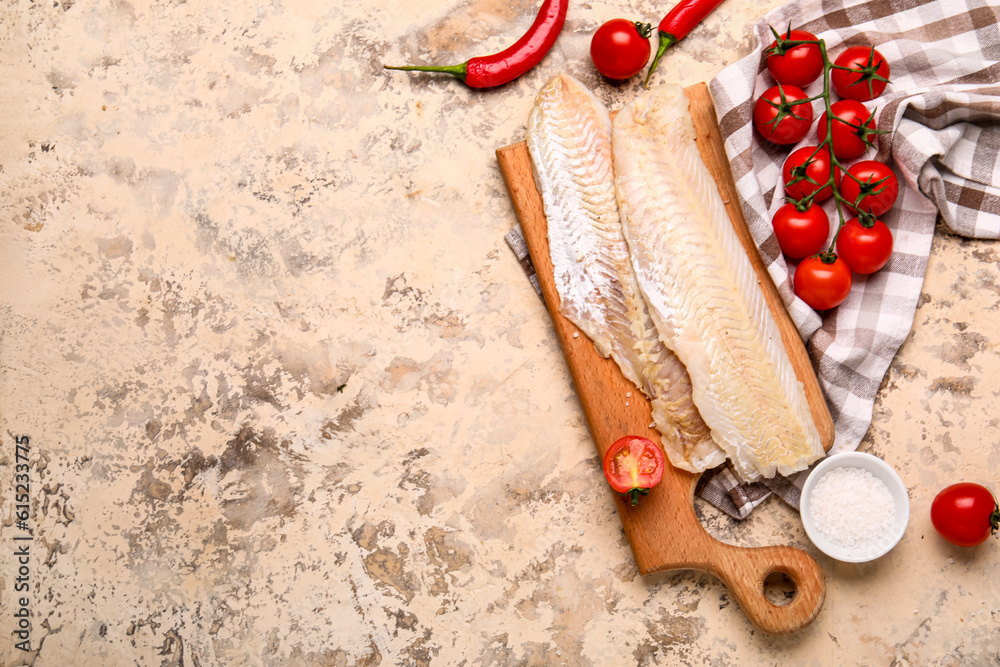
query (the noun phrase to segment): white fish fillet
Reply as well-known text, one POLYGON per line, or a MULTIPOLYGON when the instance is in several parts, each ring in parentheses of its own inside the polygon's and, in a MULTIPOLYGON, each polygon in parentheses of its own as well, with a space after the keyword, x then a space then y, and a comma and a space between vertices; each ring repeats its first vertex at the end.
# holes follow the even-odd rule
POLYGON ((615 195, 611 147, 611 118, 606 108, 581 83, 566 75, 557 75, 540 90, 528 120, 527 143, 547 219, 550 250, 561 313, 589 336, 601 356, 612 356, 627 377, 652 400, 654 422, 661 433, 666 453, 675 466, 695 472, 722 464, 726 454, 711 440, 710 432, 693 405, 690 380, 680 360, 662 344, 637 287, 615 195))
POLYGON ((686 96, 681 87, 670 85, 649 90, 615 116, 613 131, 616 189, 626 237, 640 289, 664 344, 678 355, 690 375, 696 404, 716 443, 724 449, 743 481, 800 471, 825 454, 802 387, 794 371, 751 264, 729 220, 716 185, 697 148, 686 96))

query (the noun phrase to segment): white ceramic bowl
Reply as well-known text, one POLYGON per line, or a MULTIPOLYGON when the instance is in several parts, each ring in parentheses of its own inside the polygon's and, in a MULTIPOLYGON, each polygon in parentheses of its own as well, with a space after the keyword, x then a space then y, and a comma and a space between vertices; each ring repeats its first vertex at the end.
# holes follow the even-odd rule
POLYGON ((825 459, 815 467, 803 486, 800 503, 800 513, 805 531, 815 546, 830 557, 845 562, 858 563, 870 561, 885 555, 900 541, 907 527, 909 516, 909 498, 904 484, 895 470, 881 459, 870 454, 859 452, 848 452, 834 455, 825 459), (886 486, 895 504, 894 522, 892 528, 881 536, 873 536, 871 541, 864 546, 851 549, 845 548, 831 541, 819 531, 812 519, 810 508, 811 495, 814 488, 825 473, 836 467, 851 467, 862 468, 881 480, 886 486))

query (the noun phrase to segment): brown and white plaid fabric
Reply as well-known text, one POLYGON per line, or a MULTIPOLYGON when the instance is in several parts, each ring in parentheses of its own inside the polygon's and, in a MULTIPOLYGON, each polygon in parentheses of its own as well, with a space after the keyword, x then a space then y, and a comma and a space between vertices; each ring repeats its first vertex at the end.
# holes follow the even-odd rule
MULTIPOLYGON (((754 51, 718 74, 709 84, 746 219, 768 270, 807 345, 835 422, 836 437, 831 453, 855 450, 870 427, 875 396, 892 359, 910 330, 926 269, 937 216, 957 233, 971 237, 1000 238, 1000 4, 973 0, 798 0, 771 11, 756 24, 754 51), (754 99, 773 84, 762 64, 762 51, 773 39, 769 26, 782 31, 790 24, 822 38, 832 59, 850 45, 874 45, 890 62, 892 82, 881 96, 865 106, 877 110, 878 127, 893 132, 878 139, 877 149, 858 159, 875 159, 889 163, 900 178, 901 190, 896 206, 882 218, 894 234, 894 251, 888 264, 873 276, 855 276, 852 293, 841 306, 819 315, 793 294, 791 278, 794 268, 781 254, 769 221, 784 199, 779 170, 793 148, 762 143, 751 128, 754 99)), ((744 518, 773 492, 797 509, 802 476, 741 485, 727 465, 703 474, 695 493, 735 518, 744 518)), ((513 229, 507 240, 516 253, 519 233, 513 229)), ((822 91, 821 80, 806 89, 811 95, 822 91)), ((830 201, 825 203, 832 222, 838 219, 830 201)))
MULTIPOLYGON (((720 72, 709 84, 746 219, 768 269, 807 345, 836 424, 836 437, 831 453, 855 450, 870 427, 875 396, 894 355, 910 331, 927 264, 937 215, 956 233, 977 238, 1000 238, 1000 24, 1000 4, 970 0, 802 0, 784 5, 764 16, 755 27, 754 52, 720 72), (889 163, 900 178, 901 190, 896 206, 882 218, 894 234, 894 253, 884 269, 868 277, 856 276, 850 297, 839 307, 819 315, 793 294, 791 280, 794 268, 780 253, 769 219, 784 202, 780 174, 781 164, 794 147, 780 147, 761 142, 751 127, 754 99, 774 83, 762 65, 762 50, 774 40, 769 27, 784 30, 790 24, 822 38, 832 59, 848 46, 874 44, 891 65, 891 83, 880 97, 865 105, 877 111, 878 127, 893 132, 878 139, 877 149, 858 159, 874 159, 889 163)), ((734 495, 723 475, 701 483, 734 495)), ((832 202, 825 203, 832 222, 838 220, 832 202)), ((812 95, 823 90, 819 80, 806 90, 812 95)), ((784 499, 797 507, 797 491, 784 499)), ((800 145, 816 142, 808 136, 800 145)))

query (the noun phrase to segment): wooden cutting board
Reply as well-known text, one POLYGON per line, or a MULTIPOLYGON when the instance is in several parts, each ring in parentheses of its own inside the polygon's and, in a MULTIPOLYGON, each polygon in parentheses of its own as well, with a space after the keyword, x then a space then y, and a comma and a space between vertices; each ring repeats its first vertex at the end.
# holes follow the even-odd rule
MULTIPOLYGON (((641 575, 684 568, 708 572, 721 579, 756 626, 771 634, 789 634, 809 624, 817 616, 825 597, 824 577, 818 565, 806 552, 787 546, 744 548, 720 542, 706 532, 695 515, 692 501, 698 475, 667 466, 662 482, 634 508, 616 495, 617 508, 641 575), (795 596, 787 605, 775 605, 764 596, 764 579, 776 572, 783 572, 795 581, 795 596)), ((660 443, 659 433, 652 429, 651 405, 612 360, 600 357, 589 338, 559 312, 559 297, 554 284, 542 199, 536 188, 526 144, 522 142, 496 150, 497 158, 530 252, 530 255, 600 457, 616 439, 632 433, 660 443)), ((686 89, 700 150, 718 184, 732 222, 756 270, 798 377, 804 384, 811 409, 826 449, 833 443, 834 425, 804 346, 762 262, 742 214, 718 126, 715 111, 707 86, 703 83, 686 89)))

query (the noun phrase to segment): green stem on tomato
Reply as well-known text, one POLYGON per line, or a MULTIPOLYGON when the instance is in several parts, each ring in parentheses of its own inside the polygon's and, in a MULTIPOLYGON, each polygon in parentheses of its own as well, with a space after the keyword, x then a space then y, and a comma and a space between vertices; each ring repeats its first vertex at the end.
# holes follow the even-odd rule
POLYGON ((842 206, 846 205, 856 210, 860 200, 850 203, 840 194, 835 175, 838 169, 842 172, 842 178, 850 177, 860 185, 865 184, 845 168, 836 157, 833 151, 833 125, 834 117, 830 92, 831 84, 831 74, 833 69, 851 69, 836 65, 829 59, 824 40, 783 40, 782 45, 789 49, 801 45, 812 44, 818 46, 823 62, 823 92, 800 102, 809 102, 819 99, 823 99, 826 112, 826 134, 809 159, 813 157, 826 145, 830 161, 829 176, 825 184, 815 183, 818 187, 809 195, 799 201, 811 204, 817 193, 829 186, 833 197, 838 219, 837 229, 827 250, 819 253, 820 259, 826 263, 832 262, 836 257, 835 249, 839 234, 847 221, 844 215, 842 206))
POLYGON ((823 79, 824 92, 823 97, 826 110, 825 118, 827 127, 825 137, 821 145, 827 144, 830 161, 830 173, 828 181, 830 186, 838 216, 838 226, 827 251, 827 255, 833 254, 840 231, 846 223, 842 208, 843 198, 839 192, 839 184, 835 183, 836 169, 840 169, 843 175, 847 174, 847 170, 842 167, 833 150, 833 113, 830 93, 831 79, 831 73, 834 66, 827 55, 825 40, 818 40, 818 44, 824 64, 823 79))
POLYGON ((789 183, 797 183, 805 179, 817 187, 810 194, 799 200, 796 200, 786 197, 786 201, 795 205, 798 212, 803 212, 809 208, 813 203, 814 199, 825 186, 812 179, 806 172, 806 170, 812 159, 819 153, 821 146, 816 146, 814 151, 806 158, 800 166, 792 169, 793 177, 789 183), (801 175, 794 173, 801 168, 801 175))
POLYGON ((796 104, 802 104, 811 102, 820 99, 825 98, 823 93, 817 95, 799 100, 796 101, 796 104))
POLYGON ((642 496, 648 495, 650 489, 646 488, 633 488, 622 496, 625 501, 629 502, 632 507, 636 506, 642 496))

